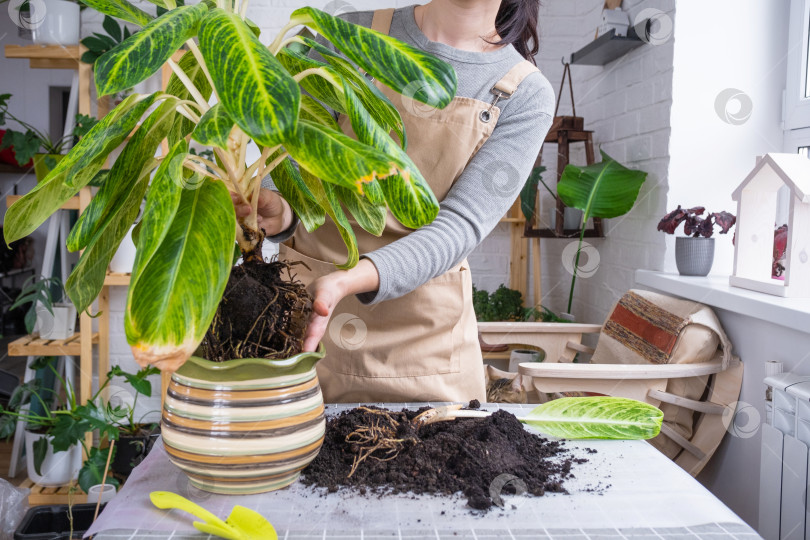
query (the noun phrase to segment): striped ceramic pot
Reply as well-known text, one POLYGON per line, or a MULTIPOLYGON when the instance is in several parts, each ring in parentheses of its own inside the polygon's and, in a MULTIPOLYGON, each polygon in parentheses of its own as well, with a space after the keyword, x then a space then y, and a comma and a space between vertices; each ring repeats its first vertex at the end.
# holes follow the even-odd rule
POLYGON ((190 358, 172 377, 164 403, 161 432, 169 459, 187 474, 192 485, 205 491, 227 494, 246 494, 270 491, 284 487, 295 481, 303 468, 315 458, 322 444, 325 428, 324 405, 314 365, 324 355, 322 346, 318 353, 303 353, 285 360, 247 359, 213 362, 196 357, 190 358))

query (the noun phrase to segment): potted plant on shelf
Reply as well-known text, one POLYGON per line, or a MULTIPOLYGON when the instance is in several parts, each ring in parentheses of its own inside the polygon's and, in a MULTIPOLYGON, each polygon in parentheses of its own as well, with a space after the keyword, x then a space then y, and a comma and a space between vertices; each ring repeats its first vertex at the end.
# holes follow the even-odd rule
MULTIPOLYGON (((7 438, 14 434, 17 422, 25 422, 26 456, 29 476, 34 483, 49 487, 66 485, 77 478, 81 488, 87 493, 90 487, 101 483, 108 457, 108 449, 99 447, 102 442, 117 440, 130 412, 127 407, 104 401, 101 397, 114 376, 121 376, 132 386, 136 393, 151 394, 151 386, 146 377, 159 373, 155 367, 145 368, 134 374, 127 373, 116 367, 109 372, 105 381, 87 403, 80 404, 70 383, 63 378, 54 365, 55 359, 51 357, 41 357, 34 360, 29 367, 35 370, 50 370, 58 384, 48 385, 36 380, 21 384, 14 392, 7 407, 0 407, 0 438, 7 438), (99 430, 99 445, 86 446, 85 434, 99 430), (81 461, 82 449, 87 457, 86 461, 81 461)), ((118 484, 114 478, 108 474, 108 482, 118 484)))
POLYGON ((95 60, 95 83, 100 97, 130 88, 159 70, 167 61, 174 73, 165 92, 127 97, 95 126, 33 191, 8 208, 4 231, 7 242, 30 233, 87 183, 100 169, 111 150, 124 143, 124 149, 68 238, 68 248, 84 252, 65 286, 77 309, 86 310, 102 288, 108 261, 132 224, 146 193, 144 214, 134 233, 137 252, 128 295, 125 325, 127 337, 137 361, 174 371, 163 411, 162 434, 169 456, 202 489, 234 493, 267 491, 288 485, 318 452, 324 432, 323 404, 313 365, 323 354, 300 352, 311 301, 302 285, 293 281, 283 263, 265 263, 260 255, 264 232, 258 227, 256 206, 262 178, 272 171, 275 184, 308 230, 315 230, 328 216, 337 223, 347 247, 346 269, 359 261, 356 241, 343 205, 363 229, 380 233, 388 210, 404 224, 415 229, 434 220, 439 203, 404 149, 404 127, 396 108, 351 62, 392 89, 432 106, 444 107, 452 100, 457 83, 452 66, 397 40, 308 7, 299 9, 268 48, 258 40, 258 27, 244 17, 246 0, 238 10, 224 0, 180 7, 167 0, 168 11, 155 18, 123 0, 113 3, 85 0, 97 10, 143 28, 95 60), (341 55, 306 37, 285 35, 298 25, 308 26, 334 45, 341 55), (347 115, 358 138, 344 135, 324 105, 347 115), (229 189, 252 205, 253 213, 237 220, 229 189), (214 151, 214 161, 189 151, 189 138, 214 151), (261 157, 250 164, 244 152, 251 140, 259 146, 261 157), (231 270, 235 242, 245 263, 231 270), (184 44, 189 49, 176 64, 169 59, 184 44), (164 139, 170 151, 153 158, 164 139), (264 326, 247 339, 260 315, 264 326), (237 435, 245 428, 255 433, 249 440, 237 435), (308 50, 317 49, 322 60, 309 58, 308 50), (220 399, 229 400, 229 408, 216 406, 220 399), (396 131, 402 146, 388 134, 396 131), (209 445, 212 436, 222 444, 209 445), (238 322, 227 310, 240 314, 238 322))
POLYGON ((572 279, 568 298, 567 313, 560 315, 569 320, 573 320, 572 310, 574 289, 580 266, 580 262, 586 225, 590 218, 614 218, 624 215, 630 211, 634 205, 642 185, 646 179, 648 173, 624 167, 605 152, 601 151, 602 161, 585 167, 568 164, 564 170, 557 187, 558 195, 566 206, 583 210, 578 245, 571 266, 572 279))
POLYGON ((713 263, 715 247, 713 235, 715 226, 719 228, 719 234, 726 234, 736 222, 736 217, 725 211, 707 214, 704 218, 705 207, 695 207, 685 210, 679 205, 676 209, 664 216, 657 226, 657 230, 673 235, 680 224, 684 223, 684 233, 688 236, 676 238, 676 264, 680 274, 688 276, 705 276, 709 274, 713 263))
POLYGON ((52 340, 62 340, 67 339, 74 334, 77 313, 75 307, 72 303, 62 301, 64 297, 64 290, 60 278, 40 278, 33 276, 24 283, 19 295, 9 309, 10 311, 20 307, 28 306, 24 318, 26 330, 29 334, 37 333, 41 339, 52 340), (58 300, 54 301, 53 290, 59 291, 58 300))
POLYGON ((20 167, 26 167, 33 159, 33 163, 38 181, 42 181, 64 156, 63 152, 72 144, 90 131, 97 121, 89 116, 80 114, 76 116, 74 129, 71 133, 60 138, 55 139, 12 114, 8 109, 11 94, 0 94, 0 127, 8 120, 14 121, 22 127, 23 131, 9 129, 5 131, 0 142, 0 150, 12 147, 17 162, 20 167))

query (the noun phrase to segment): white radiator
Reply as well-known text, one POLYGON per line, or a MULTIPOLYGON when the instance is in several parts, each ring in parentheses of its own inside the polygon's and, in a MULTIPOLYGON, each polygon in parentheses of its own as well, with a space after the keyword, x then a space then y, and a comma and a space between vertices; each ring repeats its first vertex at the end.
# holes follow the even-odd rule
POLYGON ((810 377, 783 373, 766 377, 764 381, 772 390, 772 401, 767 423, 762 425, 762 438, 760 479, 759 532, 766 540, 810 540, 810 506, 808 502, 808 448, 810 444, 810 377))

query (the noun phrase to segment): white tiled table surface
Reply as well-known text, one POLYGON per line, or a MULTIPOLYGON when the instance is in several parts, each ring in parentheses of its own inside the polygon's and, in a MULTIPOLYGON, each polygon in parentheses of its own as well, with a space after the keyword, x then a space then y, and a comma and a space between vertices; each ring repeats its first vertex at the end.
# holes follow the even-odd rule
MULTIPOLYGON (((250 496, 226 496, 204 493, 190 486, 184 474, 169 462, 161 443, 156 444, 149 456, 134 472, 120 493, 112 500, 91 529, 97 539, 206 539, 208 535, 197 532, 191 524, 194 518, 185 512, 160 510, 152 506, 148 497, 150 491, 163 490, 178 492, 224 518, 236 503, 256 510, 269 519, 283 540, 343 539, 379 540, 384 539, 488 539, 636 540, 722 540, 726 539, 753 540, 760 537, 710 492, 644 441, 582 441, 566 443, 574 457, 585 457, 589 462, 572 467, 575 477, 565 481, 570 494, 548 494, 542 497, 504 496, 506 507, 483 513, 469 511, 464 498, 403 495, 391 496, 359 495, 347 489, 329 494, 296 483, 285 490, 250 496), (584 451, 595 448, 595 455, 584 451)), ((486 410, 502 408, 519 415, 533 406, 484 404, 486 410)), ((328 416, 358 406, 354 404, 328 405, 328 416)), ((377 404, 396 410, 405 407, 416 408, 425 404, 377 404)))

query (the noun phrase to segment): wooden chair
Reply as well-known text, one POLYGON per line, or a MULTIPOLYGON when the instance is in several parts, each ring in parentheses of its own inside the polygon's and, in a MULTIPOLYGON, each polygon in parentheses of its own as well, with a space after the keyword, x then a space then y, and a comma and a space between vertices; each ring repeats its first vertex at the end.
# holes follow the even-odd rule
POLYGON ((539 347, 546 351, 546 360, 541 363, 520 363, 519 374, 531 377, 531 384, 540 395, 562 392, 588 392, 635 399, 660 407, 664 404, 670 404, 693 412, 693 427, 691 439, 685 438, 665 423, 662 429, 662 436, 669 438, 680 447, 672 459, 694 477, 700 472, 719 445, 733 416, 733 409, 739 397, 742 382, 743 364, 734 356, 725 365, 720 351, 708 362, 693 364, 606 364, 572 363, 575 355, 592 355, 596 350, 581 343, 584 334, 598 334, 603 327, 593 324, 542 323, 497 323, 479 323, 480 336, 490 345, 529 345, 539 347), (670 379, 697 377, 707 377, 706 389, 699 401, 666 392, 670 379))

